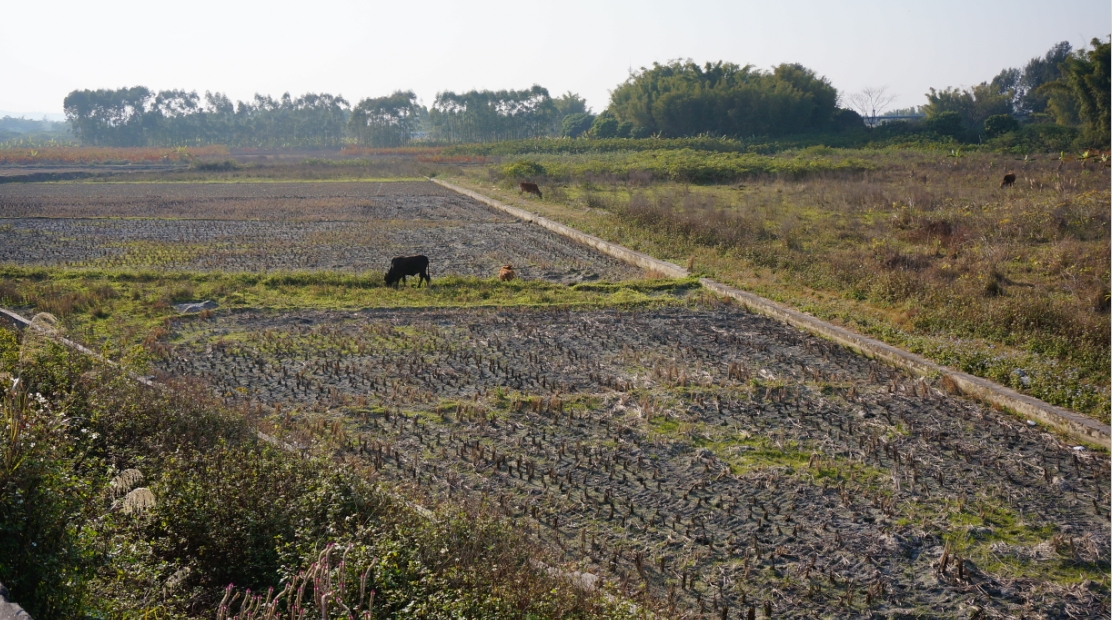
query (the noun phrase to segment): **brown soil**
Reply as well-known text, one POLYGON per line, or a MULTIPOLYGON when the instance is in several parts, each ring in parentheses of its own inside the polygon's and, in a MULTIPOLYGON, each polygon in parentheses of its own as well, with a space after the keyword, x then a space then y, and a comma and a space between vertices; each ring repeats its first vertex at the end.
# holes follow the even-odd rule
POLYGON ((182 319, 173 335, 178 343, 161 369, 168 375, 201 377, 232 401, 245 401, 305 428, 286 440, 304 444, 321 439, 309 429, 309 409, 344 421, 340 452, 366 461, 385 479, 416 486, 429 495, 481 498, 526 529, 572 567, 595 572, 633 596, 646 595, 686 616, 731 617, 769 603, 776 617, 1101 617, 1109 602, 1109 470, 1106 455, 1075 449, 1039 428, 937 389, 788 327, 728 305, 630 311, 367 311, 355 313, 241 313, 210 320, 182 319))

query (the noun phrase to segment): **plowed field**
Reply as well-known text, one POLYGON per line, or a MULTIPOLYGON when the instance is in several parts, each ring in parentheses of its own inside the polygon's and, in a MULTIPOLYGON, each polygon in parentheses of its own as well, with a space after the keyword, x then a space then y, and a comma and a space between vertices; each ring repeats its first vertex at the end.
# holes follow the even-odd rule
POLYGON ((725 305, 630 311, 368 311, 356 313, 246 313, 177 325, 176 346, 162 370, 170 375, 203 377, 220 393, 295 419, 308 410, 324 412, 345 427, 344 452, 373 464, 381 476, 437 494, 482 497, 557 551, 569 565, 676 605, 677 613, 734 617, 749 606, 770 604, 775 617, 967 617, 979 608, 986 617, 1098 617, 1107 603, 1107 586, 1089 581, 1108 565, 1108 460, 1074 448, 1023 421, 979 406, 778 323, 725 305))

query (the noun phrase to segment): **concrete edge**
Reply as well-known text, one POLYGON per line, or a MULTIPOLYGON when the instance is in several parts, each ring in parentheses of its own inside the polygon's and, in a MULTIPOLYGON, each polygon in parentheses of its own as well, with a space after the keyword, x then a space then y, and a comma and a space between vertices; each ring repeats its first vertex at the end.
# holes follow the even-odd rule
MULTIPOLYGON (((739 302, 748 309, 836 342, 858 353, 923 376, 940 376, 948 378, 962 395, 976 399, 995 407, 1004 408, 1067 433, 1079 439, 1108 449, 1112 448, 1112 428, 1088 417, 1020 393, 991 381, 949 368, 875 339, 863 336, 751 293, 705 278, 700 278, 701 285, 706 289, 739 302)), ((549 230, 594 248, 610 256, 642 268, 652 270, 671 277, 682 278, 690 275, 686 269, 609 242, 548 219, 439 179, 429 179, 434 183, 469 197, 524 221, 535 223, 549 230)))

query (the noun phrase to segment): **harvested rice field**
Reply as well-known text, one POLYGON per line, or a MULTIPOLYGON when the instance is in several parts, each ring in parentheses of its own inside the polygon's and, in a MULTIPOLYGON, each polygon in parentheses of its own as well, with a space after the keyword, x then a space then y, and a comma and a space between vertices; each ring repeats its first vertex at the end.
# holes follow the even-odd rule
POLYGON ((161 372, 165 378, 197 377, 225 398, 302 430, 283 440, 307 449, 327 425, 342 457, 360 460, 380 477, 426 495, 486 501, 545 545, 570 569, 593 573, 628 595, 660 600, 678 616, 718 618, 768 606, 776 617, 1100 617, 1107 604, 1109 468, 1107 460, 1005 414, 960 398, 799 331, 726 304, 705 301, 640 311, 464 310, 369 310, 351 313, 253 311, 177 322, 161 372))
POLYGON ((431 275, 494 277, 502 265, 512 264, 519 277, 565 283, 624 280, 642 276, 640 271, 533 225, 522 222, 430 182, 339 182, 329 183, 77 183, 0 185, 0 264, 73 268, 178 271, 262 272, 333 271, 349 273, 384 272, 393 256, 425 253, 431 259, 431 275))

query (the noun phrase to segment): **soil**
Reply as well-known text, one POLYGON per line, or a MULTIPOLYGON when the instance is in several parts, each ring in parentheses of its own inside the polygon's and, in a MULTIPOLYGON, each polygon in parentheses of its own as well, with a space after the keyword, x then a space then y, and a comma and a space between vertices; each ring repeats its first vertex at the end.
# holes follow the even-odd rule
MULTIPOLYGON (((569 567, 598 574, 630 596, 650 597, 679 616, 733 618, 768 604, 776 617, 1103 617, 1109 602, 1109 470, 1106 455, 1074 448, 1036 426, 945 392, 799 331, 724 303, 637 310, 370 310, 359 312, 244 313, 179 319, 162 371, 169 377, 201 377, 227 398, 285 419, 295 427, 311 410, 341 423, 331 429, 347 457, 362 459, 382 477, 427 493, 485 501, 531 533, 569 567)), ((285 439, 303 446, 322 439, 307 427, 285 439)))
POLYGON ((0 187, 0 265, 251 272, 328 270, 355 273, 386 270, 393 255, 428 254, 433 275, 493 277, 502 265, 512 264, 519 278, 571 283, 598 280, 614 281, 641 277, 641 271, 536 226, 520 222, 475 201, 427 182, 347 183, 141 184, 13 184, 0 187))

